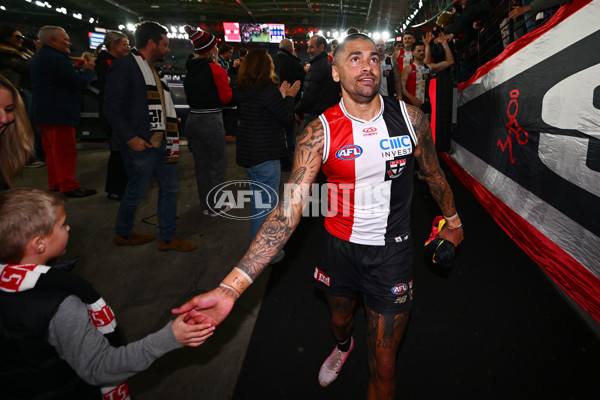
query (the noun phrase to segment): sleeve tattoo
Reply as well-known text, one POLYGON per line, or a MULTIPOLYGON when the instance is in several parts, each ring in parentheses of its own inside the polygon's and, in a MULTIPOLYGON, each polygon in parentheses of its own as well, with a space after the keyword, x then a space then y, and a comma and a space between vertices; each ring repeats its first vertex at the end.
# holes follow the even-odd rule
POLYGON ((432 137, 430 125, 425 115, 419 108, 407 104, 408 113, 418 139, 418 144, 415 150, 415 157, 419 167, 425 177, 432 195, 444 215, 448 216, 456 214, 456 209, 452 192, 439 163, 434 143, 432 137))
POLYGON ((287 185, 290 189, 286 187, 284 194, 276 207, 266 219, 250 246, 248 250, 237 266, 254 279, 261 273, 268 264, 269 260, 281 250, 299 223, 302 214, 302 210, 309 191, 319 172, 322 160, 324 137, 323 127, 321 121, 317 119, 306 127, 297 137, 296 149, 294 155, 294 164, 287 185))

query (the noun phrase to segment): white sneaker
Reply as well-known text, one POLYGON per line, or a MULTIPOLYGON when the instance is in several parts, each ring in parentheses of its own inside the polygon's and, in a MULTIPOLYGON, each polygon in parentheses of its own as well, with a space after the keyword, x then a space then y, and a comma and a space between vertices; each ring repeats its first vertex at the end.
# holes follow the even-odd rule
POLYGON ((323 364, 320 369, 318 378, 319 380, 319 384, 323 387, 329 386, 332 382, 336 380, 340 372, 342 367, 347 359, 350 353, 353 349, 354 345, 353 337, 350 338, 351 342, 350 347, 348 351, 344 352, 338 349, 337 344, 333 351, 323 364))
POLYGON ((285 251, 283 250, 281 250, 271 261, 269 264, 274 264, 279 263, 283 259, 285 255, 285 251))

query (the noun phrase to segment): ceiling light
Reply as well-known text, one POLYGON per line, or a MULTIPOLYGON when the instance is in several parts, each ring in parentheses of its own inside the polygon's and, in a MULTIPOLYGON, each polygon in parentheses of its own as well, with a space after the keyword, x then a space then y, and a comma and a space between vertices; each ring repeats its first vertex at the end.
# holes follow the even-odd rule
POLYGON ((319 30, 318 33, 319 34, 317 35, 324 36, 324 34, 323 30, 319 30))
POLYGON ((388 40, 390 37, 390 33, 387 31, 383 31, 381 35, 384 40, 388 40))
POLYGON ((73 13, 72 16, 76 19, 77 19, 81 20, 82 18, 82 14, 80 13, 73 13))
POLYGON ((6 11, 6 7, 4 5, 0 5, 0 10, 6 11))
POLYGON ((123 26, 122 24, 118 26, 119 31, 120 30, 124 30, 126 28, 124 24, 123 26))
POLYGON ((135 27, 132 23, 128 23, 127 26, 126 26, 128 30, 133 32, 134 30, 135 32, 135 27))
POLYGON ((91 23, 95 23, 93 22, 95 21, 94 18, 90 18, 89 21, 90 25, 91 23))
POLYGON ((151 5, 150 7, 154 9, 156 9, 160 8, 160 5, 151 5))
POLYGON ((373 33, 373 36, 372 36, 374 40, 377 40, 381 38, 381 34, 378 32, 373 33))

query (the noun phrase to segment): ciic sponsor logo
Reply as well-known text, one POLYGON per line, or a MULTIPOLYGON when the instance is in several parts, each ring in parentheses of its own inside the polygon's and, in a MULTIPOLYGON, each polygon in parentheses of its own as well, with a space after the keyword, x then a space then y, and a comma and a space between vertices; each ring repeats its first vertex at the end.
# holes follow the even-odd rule
POLYGON ((392 293, 394 293, 396 295, 402 295, 406 293, 409 289, 409 285, 405 283, 401 283, 392 287, 392 293))
POLYGON ((266 184, 260 182, 254 181, 235 180, 223 183, 211 189, 207 196, 207 204, 215 206, 209 206, 211 212, 217 212, 230 205, 231 210, 225 213, 219 215, 231 219, 244 220, 260 218, 268 215, 277 204, 279 200, 278 193, 266 184), (255 204, 255 211, 250 213, 250 215, 237 215, 232 212, 250 208, 250 203, 252 198, 254 198, 255 204))
POLYGON ((316 267, 315 268, 314 275, 314 279, 324 284, 329 287, 331 286, 331 278, 325 274, 320 270, 316 267))
POLYGON ((349 145, 347 145, 339 149, 336 153, 336 158, 340 159, 341 160, 352 160, 357 158, 362 155, 363 151, 363 150, 360 146, 353 144, 349 145))
POLYGON ((378 132, 376 127, 368 127, 363 129, 363 136, 370 136, 377 135, 378 132))
POLYGON ((412 144, 408 135, 403 136, 393 137, 387 138, 380 140, 379 144, 381 149, 385 151, 381 153, 384 158, 403 156, 412 153, 412 144))
POLYGON ((407 135, 403 135, 405 136, 394 137, 382 139, 380 142, 380 148, 384 150, 397 149, 404 148, 408 148, 412 147, 410 139, 407 135))

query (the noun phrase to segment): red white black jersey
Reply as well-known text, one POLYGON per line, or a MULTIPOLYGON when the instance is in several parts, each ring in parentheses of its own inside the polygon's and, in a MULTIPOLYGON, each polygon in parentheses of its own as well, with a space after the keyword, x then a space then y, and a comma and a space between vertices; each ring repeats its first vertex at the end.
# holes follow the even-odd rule
POLYGON ((411 63, 410 66, 411 69, 406 83, 406 88, 409 93, 419 99, 423 104, 425 101, 425 95, 426 91, 427 83, 430 73, 430 67, 426 64, 417 64, 411 63))
POLYGON ((378 115, 369 121, 360 120, 348 114, 344 106, 343 100, 337 105, 326 110, 320 117, 324 130, 324 146, 322 170, 327 177, 329 188, 329 211, 325 219, 325 227, 329 233, 341 239, 360 244, 371 245, 384 245, 386 241, 404 241, 403 235, 410 231, 410 215, 413 187, 414 150, 418 142, 404 103, 393 98, 380 96, 381 109, 378 115))
POLYGON ((413 59, 412 52, 403 48, 399 50, 397 60, 399 67, 400 74, 402 72, 403 68, 413 62, 413 59))

